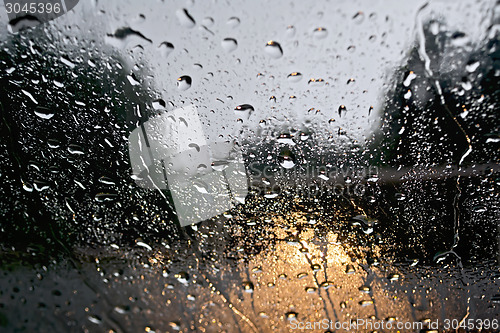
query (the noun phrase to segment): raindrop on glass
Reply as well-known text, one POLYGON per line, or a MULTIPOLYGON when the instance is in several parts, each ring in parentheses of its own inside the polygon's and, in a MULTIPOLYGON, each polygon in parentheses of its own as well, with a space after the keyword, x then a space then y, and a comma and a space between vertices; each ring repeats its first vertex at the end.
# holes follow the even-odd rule
POLYGON ((339 116, 343 116, 341 115, 347 111, 347 110, 345 105, 340 105, 338 109, 338 112, 339 116))
POLYGON ((252 282, 247 281, 242 283, 243 287, 243 288, 245 292, 249 293, 253 293, 254 290, 254 286, 252 282))
POLYGON ((362 23, 364 19, 364 13, 361 11, 360 11, 355 14, 354 15, 352 18, 355 23, 358 24, 362 23))
POLYGON ((266 44, 265 48, 265 52, 273 58, 277 59, 283 56, 283 51, 279 43, 275 41, 271 40, 266 44))
POLYGON ((292 72, 294 73, 290 73, 287 77, 288 81, 291 82, 295 83, 298 82, 302 79, 302 74, 299 72, 292 72))
POLYGON ((162 42, 159 46, 158 48, 162 57, 166 57, 171 53, 174 51, 174 46, 172 43, 168 42, 162 42))
POLYGON ((182 76, 177 79, 177 86, 180 90, 184 91, 190 88, 192 83, 192 80, 190 76, 182 76))
POLYGON ((237 49, 238 44, 235 38, 226 38, 222 40, 221 44, 224 50, 229 53, 237 49))
POLYGON ((37 106, 34 111, 35 115, 36 115, 40 118, 47 120, 52 118, 54 115, 55 114, 51 109, 39 106, 37 106))
POLYGON ((313 36, 317 39, 323 39, 327 37, 328 33, 327 29, 323 27, 319 27, 313 30, 313 36))
POLYGON ((238 105, 235 109, 234 108, 235 114, 238 118, 248 120, 254 110, 253 106, 249 104, 240 104, 242 105, 238 105))
POLYGON ((195 21, 193 18, 186 9, 181 9, 176 12, 176 15, 181 25, 188 28, 191 28, 195 26, 195 21))
POLYGON ((288 38, 290 38, 294 37, 296 32, 296 28, 292 25, 289 25, 286 30, 286 34, 288 38))
POLYGON ((232 28, 233 28, 237 27, 240 23, 240 19, 237 17, 232 17, 228 19, 227 24, 229 26, 232 28))
POLYGON ((279 163, 283 168, 288 169, 293 168, 295 165, 295 160, 294 156, 290 151, 286 150, 280 154, 279 161, 279 163))

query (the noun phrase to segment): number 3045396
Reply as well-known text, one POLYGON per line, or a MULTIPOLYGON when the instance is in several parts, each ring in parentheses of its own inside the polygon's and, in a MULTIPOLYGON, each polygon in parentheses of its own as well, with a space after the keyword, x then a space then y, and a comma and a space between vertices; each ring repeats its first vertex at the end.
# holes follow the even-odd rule
POLYGON ((61 3, 52 3, 48 2, 44 3, 39 3, 35 2, 22 4, 14 2, 8 2, 4 4, 8 14, 14 13, 15 14, 23 13, 26 14, 46 14, 55 13, 57 14, 61 12, 61 3))

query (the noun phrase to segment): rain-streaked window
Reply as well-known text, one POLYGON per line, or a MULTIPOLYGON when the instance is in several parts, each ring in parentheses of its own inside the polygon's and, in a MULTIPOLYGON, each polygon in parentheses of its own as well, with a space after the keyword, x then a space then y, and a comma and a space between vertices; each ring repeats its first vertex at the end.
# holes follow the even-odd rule
POLYGON ((3 0, 0 15, 0 332, 500 332, 500 40, 500 5, 494 0, 465 1, 238 1, 3 0))

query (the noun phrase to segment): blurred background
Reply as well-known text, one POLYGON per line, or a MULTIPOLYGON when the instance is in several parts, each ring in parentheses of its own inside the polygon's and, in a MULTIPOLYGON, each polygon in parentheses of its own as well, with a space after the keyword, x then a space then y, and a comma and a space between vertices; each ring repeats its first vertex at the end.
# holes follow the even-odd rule
MULTIPOLYGON (((393 322, 419 322, 423 326, 404 331, 456 331, 429 325, 436 320, 454 319, 463 326, 469 319, 500 320, 499 221, 499 150, 500 4, 495 1, 328 1, 311 3, 287 1, 110 1, 84 0, 67 6, 68 12, 43 24, 26 15, 10 19, 0 7, 0 176, 0 331, 5 332, 291 332, 295 322, 367 320, 393 322), (189 106, 196 107, 206 142, 230 142, 240 148, 248 180, 248 194, 229 210, 197 223, 181 228, 170 191, 140 187, 129 154, 130 134, 145 123, 189 106)), ((165 131, 160 126, 148 133, 150 141, 160 140, 165 131)), ((473 326, 468 331, 494 332, 499 328, 473 326)), ((215 160, 207 169, 221 166, 215 160)))

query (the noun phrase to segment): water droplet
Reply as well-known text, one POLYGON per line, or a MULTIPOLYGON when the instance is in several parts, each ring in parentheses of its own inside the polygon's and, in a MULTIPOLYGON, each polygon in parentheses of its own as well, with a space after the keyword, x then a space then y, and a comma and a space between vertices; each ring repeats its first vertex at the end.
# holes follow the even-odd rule
POLYGON ((283 51, 279 43, 275 41, 271 40, 266 44, 265 49, 266 53, 270 55, 271 57, 276 59, 282 57, 283 55, 283 51))
POLYGON ((286 33, 287 37, 290 38, 294 37, 296 32, 296 28, 292 25, 288 25, 290 26, 287 26, 286 33))
POLYGON ((300 272, 302 273, 297 274, 297 279, 301 279, 307 276, 308 274, 304 272, 300 272))
POLYGON ((349 264, 346 267, 346 272, 347 274, 351 274, 355 273, 355 269, 353 265, 349 264))
POLYGON ((193 185, 196 189, 199 192, 204 194, 208 194, 208 187, 204 182, 200 181, 196 181, 193 185))
POLYGON ((84 154, 83 146, 82 148, 81 146, 74 144, 70 144, 68 147, 68 152, 72 154, 80 155, 84 154))
POLYGON ((347 111, 347 110, 345 105, 340 105, 338 109, 338 112, 339 116, 342 116, 343 113, 347 111))
MULTIPOLYGON (((108 34, 106 37, 106 41, 113 45, 123 48, 127 47, 129 45, 140 46, 138 47, 142 48, 142 43, 152 44, 152 40, 148 38, 139 31, 134 30, 129 27, 123 27, 118 29, 112 34, 108 34)), ((72 68, 76 67, 73 63, 69 63, 61 58, 61 62, 72 68)))
POLYGON ((157 99, 152 102, 153 109, 157 110, 162 109, 164 109, 166 106, 166 104, 164 100, 162 99, 157 99))
POLYGON ((39 106, 37 106, 34 111, 35 115, 37 115, 39 118, 47 120, 52 118, 55 114, 51 109, 39 106))
POLYGON ((283 168, 288 169, 293 168, 295 165, 295 158, 293 154, 290 151, 286 150, 280 154, 279 161, 279 163, 283 168))
POLYGON ((127 78, 129 82, 132 86, 137 86, 141 84, 139 80, 136 78, 134 74, 130 74, 132 75, 127 75, 127 78))
POLYGON ((412 71, 410 71, 406 77, 403 83, 403 84, 405 87, 409 87, 412 81, 416 78, 416 74, 412 71))
POLYGON ((101 176, 98 181, 103 184, 110 185, 115 185, 115 182, 110 178, 105 176, 101 176))
POLYGON ((64 86, 64 84, 63 83, 56 80, 53 80, 53 84, 57 87, 59 88, 63 88, 64 86))
POLYGON ((316 39, 323 39, 327 37, 328 33, 326 28, 322 27, 319 27, 315 29, 314 28, 313 35, 316 39))
POLYGON ((295 83, 300 81, 302 78, 302 74, 298 72, 292 72, 294 73, 290 73, 287 77, 288 81, 291 82, 295 83))
POLYGON ((262 271, 262 267, 260 266, 255 266, 257 267, 253 267, 252 270, 253 273, 261 273, 262 271))
POLYGON ((286 319, 292 321, 290 320, 295 320, 297 318, 298 314, 298 313, 291 311, 289 313, 288 311, 285 315, 286 319))
POLYGON ((300 135, 300 140, 303 141, 307 140, 310 136, 310 134, 306 132, 301 132, 300 135))
POLYGON ((473 207, 473 211, 477 213, 482 213, 487 211, 487 207, 482 205, 478 205, 480 206, 475 206, 473 207))
POLYGON ((181 283, 183 284, 187 284, 190 278, 188 273, 184 271, 182 271, 174 275, 177 280, 181 283))
POLYGON ((176 12, 176 15, 181 25, 188 28, 192 28, 195 26, 196 22, 186 9, 181 9, 176 12))
POLYGON ((173 322, 169 322, 169 324, 167 325, 169 325, 171 329, 178 331, 180 331, 181 327, 180 328, 180 323, 178 322, 171 321, 173 322))
POLYGON ((468 82, 464 77, 464 81, 462 82, 461 83, 462 88, 467 91, 471 90, 472 88, 472 84, 469 80, 468 82))
POLYGON ((177 86, 180 90, 184 91, 190 88, 192 83, 192 80, 190 76, 184 75, 186 76, 182 76, 177 79, 177 86))
POLYGON ((317 264, 313 264, 311 267, 312 270, 315 271, 319 271, 321 269, 321 265, 317 264))
POLYGON ((33 103, 38 104, 38 101, 34 98, 32 94, 27 91, 23 89, 21 89, 21 92, 25 95, 30 98, 30 99, 33 103))
POLYGON ((130 311, 130 307, 128 306, 116 306, 113 310, 119 314, 125 314, 129 312, 130 311))
POLYGON ((60 146, 60 141, 56 139, 49 139, 48 138, 47 143, 49 147, 49 148, 53 148, 53 149, 61 147, 60 146))
POLYGON ((253 293, 254 289, 254 287, 253 283, 249 281, 246 281, 242 283, 244 291, 248 293, 253 293))
POLYGON ((235 110, 235 115, 239 118, 246 120, 248 120, 254 110, 253 106, 249 104, 240 104, 242 105, 238 105, 234 110, 235 110))
POLYGON ((451 43, 455 46, 458 47, 462 47, 468 44, 470 40, 470 39, 465 33, 461 32, 456 32, 452 35, 451 39, 451 43))
POLYGON ((238 44, 235 38, 226 38, 222 40, 221 44, 224 50, 229 53, 237 49, 238 44))
POLYGON ((53 165, 49 167, 49 171, 54 174, 56 174, 60 173, 60 168, 57 166, 53 165))
POLYGON ((15 18, 9 21, 8 28, 9 32, 14 33, 33 27, 34 27, 42 23, 39 19, 34 16, 30 15, 24 15, 15 18))
POLYGON ((99 193, 95 195, 95 198, 96 202, 111 202, 115 201, 118 197, 119 196, 115 193, 99 193))
POLYGON ((277 191, 273 188, 274 189, 266 189, 264 196, 265 198, 269 199, 273 199, 279 196, 279 192, 277 191))
POLYGON ((358 303, 363 307, 370 306, 368 305, 373 305, 373 301, 371 300, 363 300, 358 303))
POLYGON ((162 42, 158 47, 159 50, 162 57, 166 57, 171 53, 174 51, 174 46, 172 43, 168 42, 164 41, 166 42, 162 42))
POLYGON ((64 57, 60 57, 60 61, 64 64, 72 69, 75 68, 76 65, 68 59, 64 57))
POLYGON ((102 324, 102 320, 99 316, 95 315, 89 315, 88 318, 89 321, 97 325, 98 325, 102 324))
POLYGON ((305 290, 307 293, 314 293, 317 289, 314 287, 306 287, 305 290))
POLYGON ((370 293, 371 289, 369 286, 364 285, 360 287, 359 286, 359 290, 363 293, 370 293))
POLYGON ((288 133, 282 133, 284 134, 279 134, 281 135, 277 138, 277 142, 283 144, 295 145, 294 140, 293 142, 292 136, 288 133))
POLYGON ((195 143, 190 143, 189 142, 188 147, 195 149, 198 152, 200 152, 201 149, 199 145, 195 143))
POLYGON ((34 189, 40 192, 45 190, 50 188, 48 187, 50 187, 48 183, 44 181, 39 180, 35 180, 33 186, 34 184, 34 189))
POLYGON ((214 19, 211 17, 206 17, 202 20, 202 24, 206 27, 211 27, 214 23, 214 19))
POLYGON ((315 86, 323 86, 325 82, 324 79, 320 78, 314 79, 316 78, 311 78, 308 82, 308 84, 315 86))
POLYGON ((474 62, 469 62, 466 66, 466 70, 470 73, 471 73, 475 72, 480 65, 480 62, 478 61, 472 61, 474 62))
POLYGON ((406 195, 402 193, 395 193, 395 195, 394 195, 396 199, 396 200, 401 201, 405 200, 406 199, 406 195))
POLYGON ((232 17, 228 19, 227 24, 229 26, 232 28, 233 28, 237 27, 240 23, 240 19, 237 17, 232 17))
POLYGON ((216 160, 218 161, 213 161, 211 164, 212 169, 216 171, 221 172, 226 169, 229 165, 229 162, 224 160, 216 160))
POLYGON ((439 32, 441 28, 440 23, 434 20, 430 21, 429 30, 433 35, 437 35, 439 32))
POLYGON ((360 11, 355 14, 354 15, 352 18, 355 23, 358 24, 362 23, 364 19, 364 15, 365 16, 363 12, 361 11, 360 11))
POLYGON ((319 286, 320 288, 327 289, 331 287, 334 287, 334 283, 331 281, 326 281, 322 282, 319 286))
POLYGON ((207 169, 207 166, 204 164, 199 164, 197 168, 198 171, 202 173, 207 169))
POLYGON ((388 278, 391 281, 395 281, 399 280, 400 276, 398 273, 393 273, 389 275, 388 278))
POLYGON ((145 248, 146 250, 151 251, 152 249, 153 248, 149 245, 141 241, 137 241, 136 244, 138 246, 145 248))

